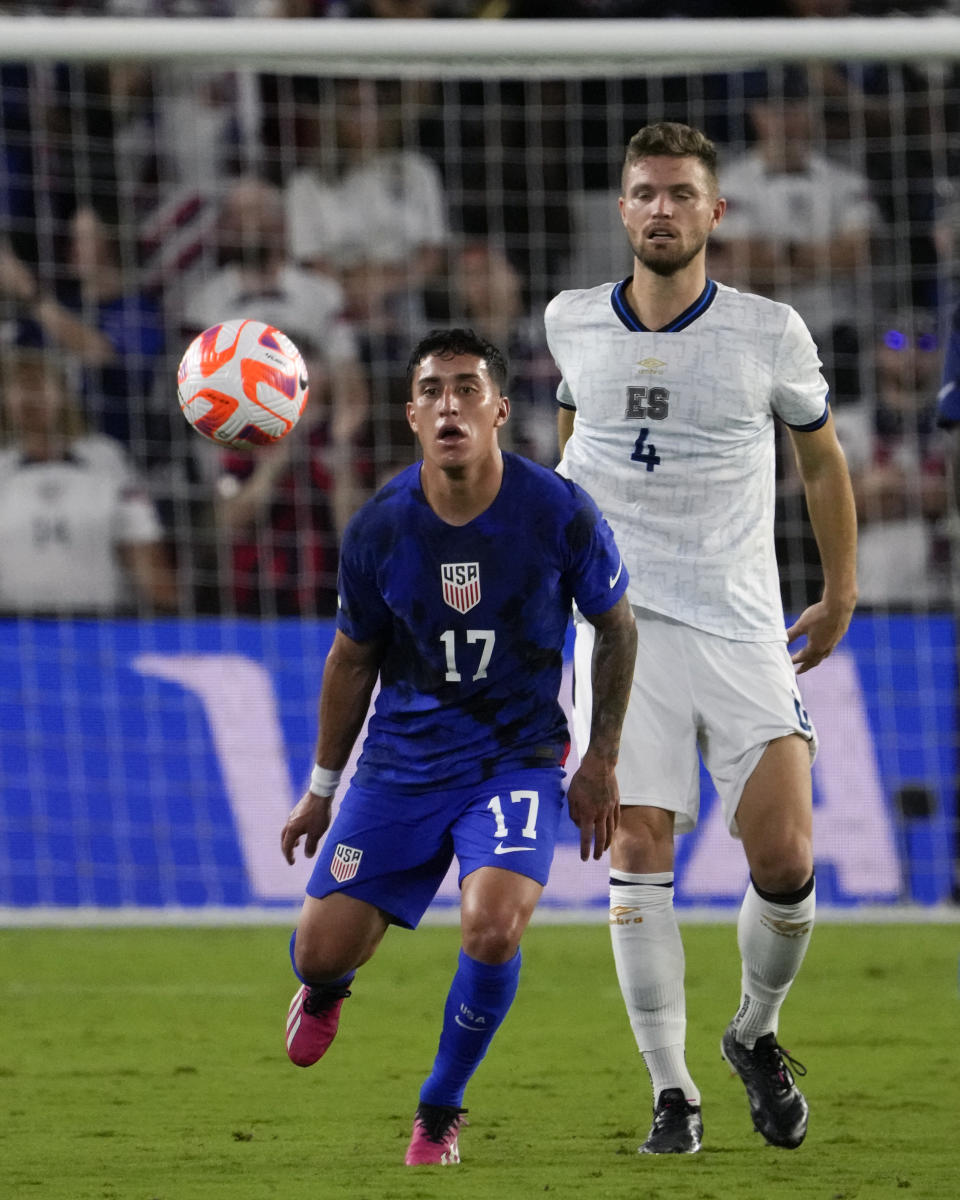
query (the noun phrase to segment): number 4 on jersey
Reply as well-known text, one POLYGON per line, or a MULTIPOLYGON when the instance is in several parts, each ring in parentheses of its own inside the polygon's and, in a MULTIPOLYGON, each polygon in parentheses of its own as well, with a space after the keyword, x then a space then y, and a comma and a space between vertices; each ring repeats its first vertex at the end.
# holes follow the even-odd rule
POLYGON ((631 457, 632 461, 644 463, 648 472, 652 472, 662 459, 656 454, 655 444, 647 442, 650 430, 644 426, 639 432, 631 457))

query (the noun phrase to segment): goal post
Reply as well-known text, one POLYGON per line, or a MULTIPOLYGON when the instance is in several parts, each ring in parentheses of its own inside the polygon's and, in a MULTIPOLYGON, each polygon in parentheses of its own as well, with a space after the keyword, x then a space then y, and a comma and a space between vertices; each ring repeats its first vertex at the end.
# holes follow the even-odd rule
MULTIPOLYGON (((0 614, 0 920, 52 914, 277 914, 295 904, 305 882, 272 852, 284 814, 304 784, 313 750, 316 693, 333 626, 340 512, 413 458, 403 412, 405 359, 413 340, 434 325, 468 322, 507 347, 512 366, 510 446, 554 466, 556 372, 543 341, 542 307, 556 291, 623 279, 632 265, 616 206, 620 166, 627 138, 649 120, 688 121, 718 144, 722 181, 758 144, 758 104, 778 122, 798 102, 826 192, 790 188, 788 155, 771 201, 792 248, 768 286, 800 309, 821 346, 842 444, 865 489, 897 470, 903 503, 863 504, 864 602, 838 652, 799 683, 822 743, 814 774, 819 895, 836 913, 950 916, 958 888, 957 519, 945 499, 952 447, 933 412, 960 251, 960 17, 806 20, 395 21, 0 17, 0 249, 24 270, 0 273, 0 352, 20 339, 57 340, 34 301, 48 297, 115 342, 105 365, 76 343, 56 343, 89 425, 119 439, 161 522, 177 571, 179 612, 163 618, 133 598, 99 619, 73 612, 0 614), (280 236, 297 289, 259 286, 253 297, 310 357, 313 414, 285 449, 286 467, 260 471, 258 457, 227 462, 201 444, 176 411, 175 367, 199 320, 215 321, 224 270, 254 269, 269 247, 257 238, 280 236), (107 316, 78 266, 77 211, 92 211, 107 229, 126 297, 138 297, 136 328, 107 316), (338 387, 355 366, 360 411, 345 499, 330 413, 351 418, 338 387), (343 304, 338 320, 317 315, 331 286, 343 304)), ((703 823, 678 848, 678 896, 691 910, 730 918, 745 884, 745 867, 704 778, 703 823)), ((820 593, 816 549, 789 454, 781 445, 777 532, 784 609, 793 616, 820 593)), ((560 845, 544 911, 600 917, 606 895, 603 864, 582 866, 573 835, 560 845)), ((737 194, 728 214, 732 251, 708 260, 720 281, 743 268, 737 194)), ((456 905, 456 887, 447 882, 438 913, 456 905)))
POLYGON ((534 74, 562 70, 575 76, 627 73, 665 63, 726 67, 737 63, 802 61, 808 59, 881 60, 949 62, 957 60, 960 18, 946 16, 872 19, 600 20, 399 20, 155 19, 7 17, 0 17, 0 59, 7 61, 177 61, 203 64, 283 64, 331 75, 414 70, 425 77, 462 75, 463 69, 534 74))

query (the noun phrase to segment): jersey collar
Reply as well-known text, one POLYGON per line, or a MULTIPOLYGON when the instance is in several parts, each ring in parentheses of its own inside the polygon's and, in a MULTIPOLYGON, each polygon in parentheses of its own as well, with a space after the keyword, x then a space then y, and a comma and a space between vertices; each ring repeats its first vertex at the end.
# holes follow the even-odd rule
POLYGON ((639 319, 628 302, 626 293, 632 277, 628 277, 614 286, 610 299, 611 305, 620 322, 629 330, 635 332, 647 332, 670 333, 685 329, 703 314, 713 302, 717 293, 717 284, 709 278, 700 296, 688 308, 662 329, 655 331, 649 330, 639 319))

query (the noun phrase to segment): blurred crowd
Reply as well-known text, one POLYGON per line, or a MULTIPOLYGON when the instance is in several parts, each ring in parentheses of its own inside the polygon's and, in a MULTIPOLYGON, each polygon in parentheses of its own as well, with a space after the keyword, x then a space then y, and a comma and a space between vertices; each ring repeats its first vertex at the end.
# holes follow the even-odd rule
MULTIPOLYGON (((361 501, 415 457, 404 413, 406 355, 430 327, 469 324, 507 350, 511 364, 509 447, 552 467, 556 462, 555 369, 544 342, 541 310, 556 290, 623 278, 631 258, 616 212, 616 189, 621 146, 646 121, 665 119, 697 124, 718 142, 728 213, 715 235, 709 271, 721 281, 787 301, 804 316, 820 347, 838 426, 853 471, 862 533, 861 601, 877 607, 942 607, 953 597, 949 456, 934 411, 960 256, 960 70, 934 65, 842 62, 761 70, 592 78, 332 79, 273 70, 137 64, 0 64, 0 606, 4 613, 203 613, 328 616, 335 612, 338 535, 361 501), (277 446, 243 454, 220 451, 187 428, 175 401, 176 362, 196 332, 236 315, 274 323, 295 341, 308 363, 312 393, 305 420, 277 446)), ((649 3, 431 0, 113 0, 97 3, 0 4, 0 14, 480 19, 663 16, 649 3)), ((812 539, 794 466, 783 454, 777 524, 785 608, 794 613, 818 592, 812 539)), ((949 5, 811 0, 769 0, 750 15, 792 17, 949 11, 949 5)), ((740 4, 676 0, 671 17, 735 16, 740 4)))

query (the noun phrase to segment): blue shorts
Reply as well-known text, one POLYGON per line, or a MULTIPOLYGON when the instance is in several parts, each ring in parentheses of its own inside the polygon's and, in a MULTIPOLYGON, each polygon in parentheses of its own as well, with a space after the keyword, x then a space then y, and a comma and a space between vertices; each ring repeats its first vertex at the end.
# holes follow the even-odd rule
POLYGON ((323 843, 306 891, 318 899, 336 891, 346 893, 382 909, 399 925, 414 929, 439 889, 455 855, 459 864, 459 882, 479 867, 492 866, 529 876, 541 884, 547 883, 560 816, 565 806, 562 768, 512 771, 469 787, 446 789, 410 796, 350 786, 323 843))

